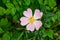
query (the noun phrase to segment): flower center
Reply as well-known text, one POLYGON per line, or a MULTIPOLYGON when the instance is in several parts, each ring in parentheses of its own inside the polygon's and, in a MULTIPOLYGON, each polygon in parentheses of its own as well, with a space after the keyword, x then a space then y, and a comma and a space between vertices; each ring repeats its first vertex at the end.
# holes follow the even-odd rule
POLYGON ((34 21, 34 17, 32 17, 29 19, 29 23, 33 23, 34 21))

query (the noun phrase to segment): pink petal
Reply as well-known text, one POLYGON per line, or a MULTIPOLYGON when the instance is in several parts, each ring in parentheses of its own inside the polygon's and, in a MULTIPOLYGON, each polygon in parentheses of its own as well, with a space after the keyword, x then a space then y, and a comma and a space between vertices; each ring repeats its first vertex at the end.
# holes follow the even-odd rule
POLYGON ((40 12, 37 8, 35 11, 34 18, 37 19, 41 18, 43 14, 44 13, 40 12))
POLYGON ((23 16, 30 17, 28 18, 32 17, 32 11, 29 7, 26 12, 25 10, 23 13, 25 15, 23 16))
POLYGON ((26 28, 27 30, 34 31, 35 28, 33 24, 28 24, 26 28))
POLYGON ((26 17, 21 17, 20 19, 22 27, 23 25, 24 27, 27 23, 28 25, 28 18, 26 17))
POLYGON ((35 21, 34 23, 36 30, 40 30, 38 29, 42 26, 42 22, 40 21, 35 21))

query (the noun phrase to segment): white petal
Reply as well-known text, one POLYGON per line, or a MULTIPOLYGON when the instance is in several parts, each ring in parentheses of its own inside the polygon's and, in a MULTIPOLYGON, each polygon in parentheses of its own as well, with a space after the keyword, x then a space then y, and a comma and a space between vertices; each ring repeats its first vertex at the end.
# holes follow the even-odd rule
POLYGON ((23 13, 25 17, 30 17, 28 18, 32 17, 32 11, 29 7, 26 12, 25 10, 23 13))
POLYGON ((35 27, 33 24, 28 24, 26 28, 27 30, 34 31, 35 27))
POLYGON ((37 9, 36 9, 34 14, 34 18, 37 19, 41 18, 43 14, 42 12, 41 12, 37 9))
POLYGON ((40 21, 35 21, 34 23, 36 30, 40 30, 38 29, 42 26, 42 22, 40 21))
POLYGON ((28 25, 28 18, 26 17, 21 17, 20 19, 22 27, 23 25, 24 27, 27 23, 28 25))

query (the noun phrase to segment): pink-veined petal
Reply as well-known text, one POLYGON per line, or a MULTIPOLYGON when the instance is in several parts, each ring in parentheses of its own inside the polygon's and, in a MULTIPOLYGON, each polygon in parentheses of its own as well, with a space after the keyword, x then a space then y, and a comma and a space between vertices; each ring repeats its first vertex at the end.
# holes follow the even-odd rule
POLYGON ((40 30, 38 29, 42 26, 42 22, 40 21, 35 21, 34 23, 36 30, 40 30))
POLYGON ((24 27, 27 23, 28 25, 28 18, 26 17, 21 17, 20 19, 22 27, 23 25, 24 27))
POLYGON ((35 28, 33 24, 28 24, 26 27, 27 30, 34 31, 35 28))
POLYGON ((32 17, 32 11, 29 7, 26 12, 25 10, 23 13, 25 17, 30 17, 28 18, 32 17))
POLYGON ((42 12, 41 12, 37 9, 36 9, 34 14, 34 18, 37 19, 41 18, 43 14, 42 12))

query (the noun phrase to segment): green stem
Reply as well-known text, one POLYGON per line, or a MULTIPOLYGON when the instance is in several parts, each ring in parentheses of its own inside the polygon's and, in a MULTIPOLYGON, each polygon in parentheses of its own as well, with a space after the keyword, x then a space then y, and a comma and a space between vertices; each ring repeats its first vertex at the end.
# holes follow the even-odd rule
POLYGON ((24 28, 16 28, 16 30, 27 30, 24 28))
POLYGON ((24 32, 23 32, 19 35, 18 40, 20 40, 24 32))

